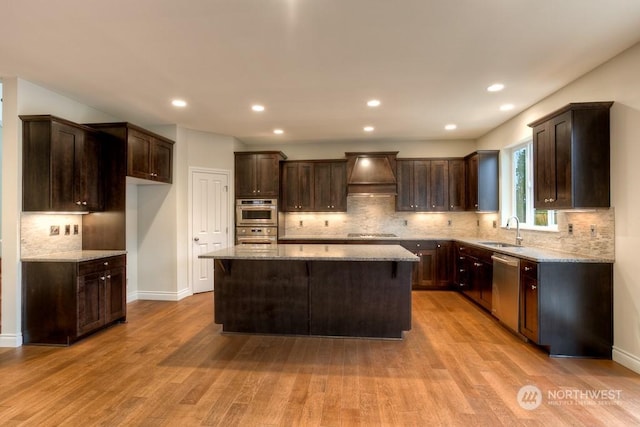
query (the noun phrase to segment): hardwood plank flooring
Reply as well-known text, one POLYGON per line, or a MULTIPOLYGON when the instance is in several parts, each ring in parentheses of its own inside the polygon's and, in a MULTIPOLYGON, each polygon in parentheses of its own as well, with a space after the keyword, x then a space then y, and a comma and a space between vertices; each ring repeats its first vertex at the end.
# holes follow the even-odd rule
POLYGON ((413 292, 413 327, 402 341, 244 335, 222 335, 220 326, 213 323, 213 294, 200 294, 178 302, 137 301, 128 305, 128 323, 113 326, 69 347, 24 346, 17 349, 0 349, 0 426, 102 425, 107 426, 364 426, 427 425, 458 426, 474 425, 489 426, 618 426, 640 425, 640 375, 608 360, 550 358, 540 349, 519 339, 458 293, 442 291, 413 292), (522 407, 517 398, 519 390, 529 384, 541 389, 542 404, 531 411, 522 407))

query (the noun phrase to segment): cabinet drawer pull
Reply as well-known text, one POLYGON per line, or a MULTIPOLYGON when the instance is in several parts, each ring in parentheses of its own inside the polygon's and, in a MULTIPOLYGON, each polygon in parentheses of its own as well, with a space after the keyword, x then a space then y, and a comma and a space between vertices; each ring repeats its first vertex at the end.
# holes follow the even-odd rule
POLYGON ((483 265, 480 263, 475 262, 473 264, 475 267, 479 267, 483 265))
POLYGON ((531 290, 536 290, 537 288, 537 286, 535 285, 531 285, 531 290))
POLYGON ((528 271, 527 272, 532 270, 532 268, 527 266, 525 266, 524 269, 524 271, 528 271))
POLYGON ((107 279, 111 279, 111 275, 110 274, 106 276, 107 279))
POLYGON ((108 261, 105 261, 103 264, 103 265, 108 266, 109 265, 108 261))
POLYGON ((101 276, 100 279, 100 280, 104 281, 105 280, 105 276, 101 276))
POLYGON ((79 206, 79 204, 80 206, 82 202, 80 201, 76 201, 75 204, 79 206))

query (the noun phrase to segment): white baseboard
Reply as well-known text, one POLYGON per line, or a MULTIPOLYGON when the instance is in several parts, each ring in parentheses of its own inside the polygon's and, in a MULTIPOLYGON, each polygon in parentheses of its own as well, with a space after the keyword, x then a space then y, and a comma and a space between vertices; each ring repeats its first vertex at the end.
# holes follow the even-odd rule
POLYGON ((640 357, 634 355, 614 346, 612 352, 612 359, 616 362, 640 374, 640 357))
POLYGON ((7 347, 14 348, 22 346, 23 340, 22 334, 0 334, 0 347, 7 347))
POLYGON ((130 301, 141 300, 147 300, 170 301, 178 301, 190 296, 193 294, 190 289, 186 288, 176 292, 169 292, 147 291, 142 291, 138 290, 134 297, 127 295, 128 302, 130 301))

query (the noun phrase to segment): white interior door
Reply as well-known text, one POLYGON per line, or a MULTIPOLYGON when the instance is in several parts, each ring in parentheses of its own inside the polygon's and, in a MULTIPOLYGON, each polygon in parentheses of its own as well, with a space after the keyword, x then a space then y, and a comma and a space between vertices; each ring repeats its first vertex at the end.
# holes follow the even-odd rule
POLYGON ((230 244, 229 216, 229 174, 224 172, 193 170, 191 174, 192 202, 191 214, 192 246, 191 254, 192 278, 192 289, 194 293, 210 291, 214 290, 213 271, 213 261, 209 259, 199 259, 198 255, 226 247, 230 244))

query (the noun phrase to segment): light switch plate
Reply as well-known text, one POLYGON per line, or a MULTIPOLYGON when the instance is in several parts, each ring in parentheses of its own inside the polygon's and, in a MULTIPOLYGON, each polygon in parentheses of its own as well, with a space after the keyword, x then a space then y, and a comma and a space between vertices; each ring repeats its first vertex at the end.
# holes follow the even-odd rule
POLYGON ((50 228, 50 236, 60 235, 58 234, 60 233, 59 226, 57 225, 51 225, 50 228))

